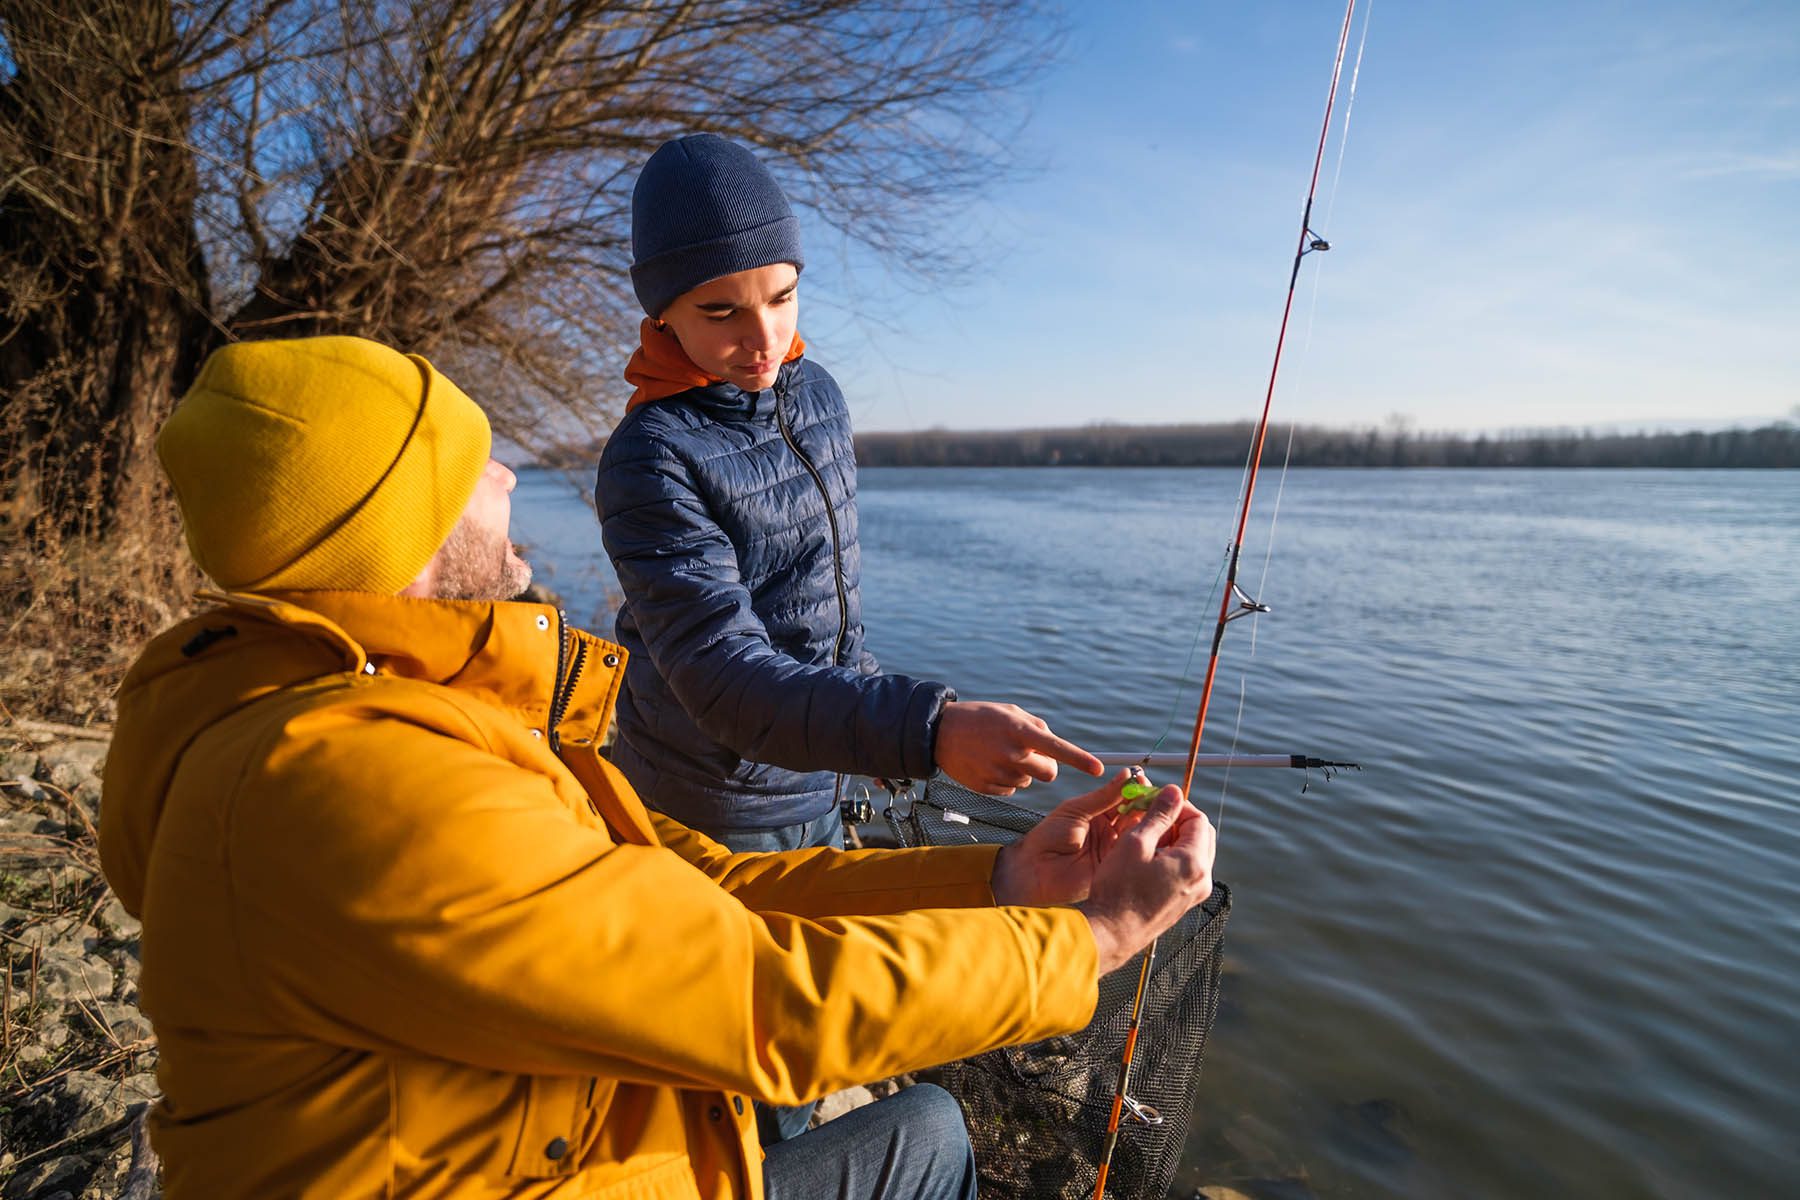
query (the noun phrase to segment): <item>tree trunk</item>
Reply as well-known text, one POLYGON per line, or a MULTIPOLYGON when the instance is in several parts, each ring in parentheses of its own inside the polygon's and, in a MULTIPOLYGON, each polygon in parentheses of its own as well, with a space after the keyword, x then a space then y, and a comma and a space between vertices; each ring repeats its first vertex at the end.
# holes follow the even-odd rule
POLYGON ((0 386, 6 405, 0 424, 0 505, 17 536, 103 538, 120 529, 165 538, 171 523, 157 515, 162 490, 153 450, 154 433, 211 344, 205 272, 194 223, 199 182, 188 137, 189 113, 180 73, 171 65, 172 25, 167 0, 146 0, 128 5, 82 0, 53 7, 30 0, 0 0, 0 21, 14 58, 15 74, 0 87, 0 135, 11 178, 0 196, 0 298, 6 325, 0 344, 0 386), (71 109, 68 96, 83 97, 84 107, 71 109))

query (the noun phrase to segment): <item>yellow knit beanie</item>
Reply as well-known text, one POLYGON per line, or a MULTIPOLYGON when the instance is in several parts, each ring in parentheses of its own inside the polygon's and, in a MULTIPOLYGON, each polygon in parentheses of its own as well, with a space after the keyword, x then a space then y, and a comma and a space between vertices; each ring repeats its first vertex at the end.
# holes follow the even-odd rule
POLYGON ((232 344, 213 352, 159 434, 156 450, 175 491, 191 553, 202 570, 223 588, 235 590, 352 590, 395 594, 412 582, 455 527, 485 469, 490 449, 490 425, 478 406, 420 356, 409 356, 363 338, 334 336, 232 344))

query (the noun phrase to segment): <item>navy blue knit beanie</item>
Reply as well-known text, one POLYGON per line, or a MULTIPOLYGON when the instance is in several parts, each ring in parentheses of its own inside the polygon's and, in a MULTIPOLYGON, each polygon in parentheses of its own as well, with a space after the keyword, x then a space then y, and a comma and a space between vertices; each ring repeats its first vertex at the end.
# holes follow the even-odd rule
POLYGON ((635 183, 632 208, 632 282, 646 314, 656 318, 679 296, 705 282, 733 273, 783 262, 803 268, 798 224, 775 179, 749 150, 715 134, 697 134, 665 142, 649 159, 635 183))

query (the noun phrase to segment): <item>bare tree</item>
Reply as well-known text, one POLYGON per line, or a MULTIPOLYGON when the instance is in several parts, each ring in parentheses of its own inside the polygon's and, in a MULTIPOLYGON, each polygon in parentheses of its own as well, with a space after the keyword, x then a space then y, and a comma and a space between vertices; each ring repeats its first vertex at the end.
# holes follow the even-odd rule
POLYGON ((352 331, 431 355, 487 404, 501 433, 530 450, 594 435, 622 399, 617 373, 636 326, 627 273, 629 189, 637 168, 659 142, 680 132, 713 131, 759 146, 804 209, 906 268, 932 274, 958 265, 944 216, 1005 167, 1014 96, 1052 50, 1056 23, 1035 0, 0 0, 0 508, 16 550, 22 539, 135 537, 175 558, 151 449, 154 432, 211 348, 231 339, 352 331))

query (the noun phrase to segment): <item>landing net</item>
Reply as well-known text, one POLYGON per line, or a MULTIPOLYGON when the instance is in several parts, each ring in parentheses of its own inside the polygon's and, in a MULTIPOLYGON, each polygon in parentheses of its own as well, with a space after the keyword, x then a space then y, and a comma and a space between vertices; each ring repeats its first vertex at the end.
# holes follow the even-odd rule
MULTIPOLYGON (((1072 1035, 996 1051, 947 1065, 926 1075, 958 1097, 965 1111, 985 1196, 1089 1200, 1094 1193, 1097 1157, 1105 1136, 1139 973, 1136 960, 1101 979, 1094 1020, 1072 1035)), ((1128 1094, 1163 1118, 1159 1125, 1126 1119, 1107 1179, 1108 1197, 1162 1200, 1168 1194, 1185 1142, 1203 1054, 1218 1008, 1222 936, 1230 910, 1229 889, 1217 884, 1210 898, 1161 936, 1149 983, 1128 1094)), ((897 840, 903 846, 1006 844, 1018 839, 1040 819, 1041 814, 934 779, 918 801, 901 800, 884 814, 897 840)))

